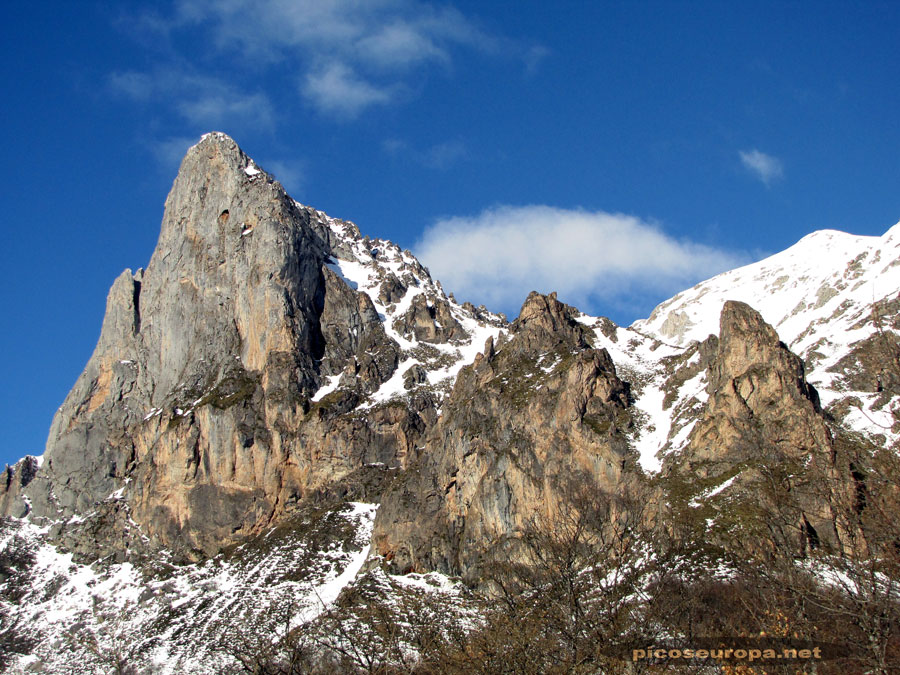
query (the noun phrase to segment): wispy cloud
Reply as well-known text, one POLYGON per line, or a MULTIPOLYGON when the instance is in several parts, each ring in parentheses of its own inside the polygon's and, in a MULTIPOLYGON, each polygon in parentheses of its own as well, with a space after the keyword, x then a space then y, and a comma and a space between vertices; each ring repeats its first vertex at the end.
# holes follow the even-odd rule
POLYGON ((110 75, 109 82, 111 89, 116 93, 123 95, 136 101, 146 101, 150 99, 159 88, 160 83, 158 78, 147 73, 131 71, 124 72, 115 72, 110 75))
POLYGON ((384 141, 382 146, 387 154, 400 158, 407 158, 427 168, 436 169, 445 169, 470 157, 470 153, 467 144, 459 139, 455 139, 442 142, 433 145, 424 150, 418 150, 402 139, 391 138, 384 141))
POLYGON ((774 181, 783 177, 784 173, 782 162, 777 158, 762 152, 757 149, 747 151, 740 151, 739 156, 743 166, 753 173, 768 187, 774 181))
POLYGON ((466 159, 469 154, 466 144, 459 140, 452 140, 446 142, 440 143, 433 146, 426 152, 424 160, 425 165, 437 169, 444 169, 457 162, 466 159))
POLYGON ((556 208, 542 205, 520 206, 503 206, 487 210, 476 216, 447 218, 428 228, 414 250, 437 279, 461 298, 513 313, 532 289, 544 292, 558 291, 565 300, 587 308, 615 298, 622 305, 621 298, 648 292, 665 293, 672 292, 748 261, 749 256, 686 240, 675 239, 656 226, 629 215, 556 208))
POLYGON ((486 51, 497 49, 500 39, 490 35, 453 7, 442 7, 416 0, 234 0, 219 3, 207 0, 177 0, 170 26, 205 24, 211 26, 217 45, 223 49, 240 49, 245 55, 279 60, 315 46, 317 57, 347 61, 367 61, 383 67, 405 67, 432 59, 442 60, 448 58, 450 48, 462 45, 486 51))
MULTIPOLYGON (((323 114, 352 118, 368 108, 403 100, 395 93, 412 89, 409 80, 411 72, 435 63, 448 68, 459 50, 514 57, 531 69, 543 53, 542 48, 520 44, 482 29, 476 22, 453 7, 411 0, 224 0, 176 0, 170 14, 147 13, 137 23, 156 34, 177 53, 178 36, 191 31, 193 45, 206 45, 199 50, 218 59, 232 60, 241 68, 265 74, 286 65, 299 79, 304 101, 323 114)), ((147 89, 138 72, 117 75, 117 85, 137 98, 147 89)))
POLYGON ((219 78, 187 72, 173 67, 168 67, 149 72, 126 71, 113 73, 108 80, 112 91, 138 102, 167 100, 181 117, 199 128, 208 130, 226 125, 251 123, 255 126, 270 129, 273 125, 273 108, 268 96, 260 92, 247 92, 238 87, 219 78))
POLYGON ((523 53, 523 57, 526 69, 529 74, 533 74, 537 72, 540 65, 549 57, 551 53, 549 49, 541 45, 537 45, 527 48, 523 53))
POLYGON ((420 26, 401 21, 396 22, 382 27, 376 32, 361 38, 356 45, 357 53, 371 59, 373 63, 383 69, 406 68, 429 60, 450 61, 448 49, 420 26))
POLYGON ((177 109, 187 120, 203 128, 216 128, 236 120, 251 122, 258 127, 272 128, 273 124, 272 108, 267 97, 263 94, 230 93, 226 91, 221 93, 213 92, 184 100, 177 105, 177 109))
POLYGON ((347 117, 355 117, 364 109, 376 104, 384 104, 390 102, 392 98, 391 88, 377 86, 361 78, 347 66, 341 63, 333 63, 318 71, 307 74, 302 90, 321 112, 332 113, 347 117))

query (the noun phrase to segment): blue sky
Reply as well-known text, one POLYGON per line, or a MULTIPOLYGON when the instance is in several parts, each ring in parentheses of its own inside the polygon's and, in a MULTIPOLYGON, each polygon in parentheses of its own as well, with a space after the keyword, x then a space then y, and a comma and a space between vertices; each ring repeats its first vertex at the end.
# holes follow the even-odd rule
POLYGON ((157 238, 165 198, 184 150, 208 130, 226 131, 301 202, 356 222, 364 232, 412 248, 455 295, 515 315, 528 290, 559 291, 562 299, 625 324, 648 314, 656 303, 716 272, 785 248, 814 229, 831 228, 878 235, 900 218, 900 56, 897 45, 900 3, 554 2, 467 2, 254 0, 123 2, 85 0, 78 2, 5 3, 2 24, 4 245, 0 250, 3 314, 2 462, 42 450, 51 418, 89 357, 98 336, 107 290, 121 269, 146 265, 157 238))

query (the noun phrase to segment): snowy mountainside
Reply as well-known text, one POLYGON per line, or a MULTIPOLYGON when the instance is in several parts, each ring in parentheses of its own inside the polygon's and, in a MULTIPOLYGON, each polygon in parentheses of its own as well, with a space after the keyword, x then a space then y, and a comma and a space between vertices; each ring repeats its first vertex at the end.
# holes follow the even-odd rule
POLYGON ((582 315, 577 320, 594 330, 594 346, 606 349, 612 358, 619 376, 630 382, 638 424, 630 440, 643 470, 652 473, 660 470, 664 456, 683 447, 697 418, 695 414, 707 399, 705 368, 701 366, 697 343, 684 347, 668 344, 629 327, 618 327, 607 318, 582 315))
POLYGON ((288 602, 297 610, 293 622, 307 620, 333 603, 342 589, 355 578, 368 554, 368 542, 377 505, 356 503, 319 515, 316 522, 285 524, 234 550, 196 564, 171 567, 163 558, 141 567, 128 563, 84 565, 73 561, 72 553, 64 553, 44 540, 45 529, 25 521, 7 522, 0 551, 20 550, 19 570, 3 582, 7 597, 10 586, 18 585, 16 606, 2 606, 4 613, 16 610, 17 625, 27 628, 27 638, 35 643, 34 651, 14 665, 13 672, 32 672, 40 663, 54 672, 90 673, 105 672, 104 654, 127 642, 132 664, 144 663, 156 673, 207 673, 231 661, 221 650, 229 623, 256 624, 288 602), (84 662, 85 654, 94 656, 94 662, 84 662), (92 643, 97 649, 82 649, 92 643))
POLYGON ((458 585, 439 574, 394 576, 376 572, 360 575, 369 552, 369 542, 377 504, 347 503, 335 508, 308 512, 305 517, 273 527, 262 535, 202 563, 179 566, 170 565, 163 556, 146 564, 110 563, 81 564, 45 540, 46 529, 24 520, 8 520, 0 533, 0 557, 4 558, 2 589, 5 600, 0 604, 0 627, 8 639, 12 630, 28 654, 10 660, 4 673, 61 672, 80 674, 116 672, 118 659, 137 672, 171 675, 220 672, 234 667, 242 649, 253 648, 252 640, 275 639, 331 610, 342 591, 355 583, 378 583, 386 596, 408 589, 444 595, 452 605, 458 585))
POLYGON ((649 318, 632 323, 631 329, 679 348, 718 332, 719 313, 725 300, 741 300, 758 310, 789 348, 805 360, 808 381, 818 390, 823 407, 830 410, 848 428, 862 434, 877 444, 890 444, 900 439, 900 429, 895 422, 900 411, 900 398, 886 387, 877 372, 871 385, 861 381, 859 375, 874 340, 893 344, 900 333, 896 319, 900 285, 900 223, 881 236, 858 236, 831 230, 816 231, 786 250, 758 262, 719 275, 682 292, 656 307, 649 318))
MULTIPOLYGON (((332 218, 320 211, 315 211, 316 217, 326 224, 332 236, 330 242, 332 254, 327 266, 351 288, 369 296, 382 322, 386 334, 401 350, 400 362, 392 377, 385 382, 359 407, 363 409, 403 396, 420 386, 431 387, 440 398, 446 395, 460 369, 475 359, 489 337, 495 339, 505 330, 506 318, 481 307, 477 308, 468 303, 460 304, 446 295, 440 283, 432 279, 427 269, 408 251, 387 240, 364 237, 352 222, 332 218)), ((346 372, 331 376, 311 399, 317 401, 352 382, 353 374, 346 372)))
POLYGON ((642 468, 651 473, 661 468, 661 457, 671 445, 683 443, 688 434, 678 434, 685 425, 680 414, 690 401, 698 405, 706 400, 705 376, 702 370, 698 375, 699 381, 692 381, 674 403, 665 397, 668 373, 666 362, 681 358, 689 350, 666 344, 629 328, 617 326, 607 318, 583 315, 577 320, 594 330, 594 345, 609 352, 619 376, 630 382, 639 424, 631 440, 642 468))

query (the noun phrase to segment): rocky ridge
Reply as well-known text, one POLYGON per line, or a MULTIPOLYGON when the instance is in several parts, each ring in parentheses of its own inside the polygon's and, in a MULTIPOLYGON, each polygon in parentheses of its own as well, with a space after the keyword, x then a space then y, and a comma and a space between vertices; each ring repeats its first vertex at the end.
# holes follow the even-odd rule
POLYGON ((280 602, 234 600, 257 582, 245 573, 224 577, 198 570, 225 564, 265 572, 272 588, 301 579, 307 590, 323 583, 350 584, 358 570, 387 575, 397 585, 435 570, 477 587, 496 560, 526 560, 523 542, 528 531, 566 511, 581 493, 627 495, 640 501, 646 531, 666 530, 679 510, 695 515, 696 536, 730 545, 739 529, 755 527, 756 512, 777 512, 786 524, 783 534, 753 530, 755 550, 795 552, 849 539, 811 477, 825 477, 858 492, 861 478, 846 450, 896 447, 900 424, 900 271, 898 226, 879 239, 827 232, 809 236, 786 252, 704 282, 657 307, 648 319, 624 328, 605 318, 588 316, 550 295, 530 294, 515 322, 452 299, 407 250, 361 234, 356 226, 295 202, 226 135, 213 133, 189 150, 169 196, 158 245, 146 270, 124 271, 110 291, 99 343, 80 378, 55 417, 45 454, 9 466, 0 504, 9 517, 0 551, 22 552, 23 573, 4 576, 4 614, 41 627, 33 652, 52 662, 60 634, 78 622, 100 626, 87 600, 124 587, 142 607, 128 626, 149 636, 138 650, 149 672, 208 672, 188 659, 211 641, 209 630, 173 640, 173 625, 188 631, 186 620, 168 611, 178 593, 213 611, 203 625, 230 607, 244 616, 263 616, 280 602), (339 537, 303 543, 292 528, 310 514, 342 521, 339 537), (199 595, 162 583, 168 574, 205 587, 199 595), (266 540, 278 532, 288 544, 268 550, 266 540), (291 547, 309 552, 302 566, 290 553, 291 547), (310 555, 338 562, 309 566, 310 555), (773 475, 787 491, 770 492, 773 475), (168 565, 164 574, 149 561, 161 559, 168 565))
POLYGON ((856 236, 829 229, 809 234, 791 248, 758 262, 716 276, 661 303, 646 320, 636 321, 631 328, 676 346, 686 346, 716 332, 721 308, 727 300, 738 300, 751 305, 771 324, 785 344, 803 359, 809 380, 819 393, 823 407, 845 425, 880 445, 891 445, 899 440, 897 378, 900 350, 898 339, 900 296, 900 223, 879 237, 856 236))
POLYGON ((99 343, 80 378, 55 417, 40 469, 11 469, 24 499, 7 499, 7 514, 48 518, 60 524, 53 531, 90 555, 161 546, 191 560, 214 554, 232 542, 269 526, 310 494, 329 489, 372 463, 402 470, 437 411, 455 371, 505 325, 501 317, 450 301, 418 262, 391 243, 362 237, 356 226, 297 203, 224 134, 206 135, 186 156, 167 201, 159 242, 146 270, 124 271, 111 288, 99 343), (80 538, 87 525, 72 518, 105 522, 80 538))

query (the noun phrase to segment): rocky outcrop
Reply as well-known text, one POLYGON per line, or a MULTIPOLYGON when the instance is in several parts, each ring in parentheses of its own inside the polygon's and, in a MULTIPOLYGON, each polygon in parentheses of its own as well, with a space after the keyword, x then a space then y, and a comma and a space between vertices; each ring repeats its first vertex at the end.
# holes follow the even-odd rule
POLYGON ((849 351, 828 368, 828 373, 833 375, 843 390, 854 393, 845 399, 836 401, 828 411, 842 421, 852 412, 858 411, 876 432, 870 435, 877 445, 886 446, 891 444, 888 438, 900 435, 900 406, 897 402, 900 395, 900 294, 872 304, 870 312, 852 327, 855 331, 871 325, 876 329, 869 335, 853 343, 849 351), (868 394, 871 398, 867 413, 858 396, 868 394), (883 411, 889 414, 873 424, 870 419, 874 413, 883 411))
POLYGON ((448 302, 440 299, 430 299, 423 295, 417 295, 413 300, 406 314, 396 320, 394 325, 395 329, 404 334, 425 342, 444 342, 459 338, 466 333, 452 313, 448 302))
POLYGON ((739 463, 752 462, 767 450, 795 458, 804 458, 813 453, 827 452, 831 438, 822 415, 817 392, 806 382, 803 362, 780 341, 774 329, 750 306, 739 302, 727 302, 722 309, 719 340, 713 339, 714 355, 707 369, 709 400, 703 416, 693 431, 685 460, 705 473, 715 473, 717 464, 729 467, 739 463))
POLYGON ((28 515, 32 508, 29 500, 24 497, 23 491, 32 481, 38 472, 40 465, 39 460, 32 456, 27 456, 11 466, 7 465, 5 471, 5 480, 0 486, 0 513, 11 515, 20 518, 28 515))
POLYGON ((835 535, 832 517, 819 479, 840 480, 835 470, 832 438, 815 389, 806 382, 803 362, 781 342, 775 330, 754 309, 742 302, 726 302, 721 313, 719 338, 711 336, 702 349, 707 352, 708 401, 683 451, 669 457, 670 488, 685 479, 693 490, 670 501, 682 507, 691 495, 702 496, 702 488, 728 488, 732 500, 727 509, 728 533, 720 533, 735 541, 744 536, 748 542, 768 541, 771 547, 792 546, 799 550, 821 538, 835 535), (776 522, 781 527, 777 536, 753 528, 770 527, 776 522))
POLYGON ((321 375, 332 375, 345 373, 344 384, 349 387, 357 383, 362 392, 371 393, 390 377, 399 365, 400 349, 386 334, 376 309, 368 295, 353 290, 329 268, 324 269, 325 279, 324 305, 320 320, 325 349, 320 368, 321 375))
POLYGON ((505 339, 488 341, 482 354, 460 373, 437 425, 431 430, 417 460, 390 486, 379 511, 373 537, 374 549, 397 571, 436 569, 477 579, 479 568, 496 558, 516 557, 516 539, 534 520, 548 517, 584 484, 615 493, 629 480, 626 467, 634 461, 624 432, 631 427, 628 386, 620 379, 606 349, 593 349, 590 331, 574 319, 579 313, 551 296, 531 293, 505 339))
MULTIPOLYGON (((345 245, 321 213, 297 204, 224 134, 209 134, 188 152, 168 197, 158 245, 146 270, 125 271, 112 286, 99 342, 81 377, 54 418, 42 468, 28 481, 22 480, 24 468, 14 471, 4 497, 4 512, 21 516, 20 486, 33 505, 34 515, 60 521, 99 518, 102 505, 123 499, 141 536, 189 557, 207 555, 273 521, 304 497, 373 461, 401 467, 434 415, 435 402, 423 394, 410 403, 377 410, 366 416, 342 416, 394 374, 401 350, 387 335, 370 297, 350 286, 327 266, 345 245), (311 400, 329 376, 346 375, 340 402, 311 400)), ((84 524, 85 541, 95 540, 100 532, 84 524)))

